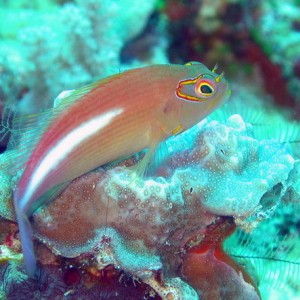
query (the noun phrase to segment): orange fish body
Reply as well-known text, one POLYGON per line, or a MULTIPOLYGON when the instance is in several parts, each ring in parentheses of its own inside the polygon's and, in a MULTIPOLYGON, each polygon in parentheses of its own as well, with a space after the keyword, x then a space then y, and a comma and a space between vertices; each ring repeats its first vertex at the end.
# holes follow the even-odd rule
POLYGON ((35 261, 33 249, 31 227, 28 219, 37 208, 44 204, 44 195, 50 190, 63 183, 71 180, 103 164, 122 158, 146 148, 153 150, 162 141, 172 135, 177 134, 196 124, 222 103, 230 95, 230 90, 225 79, 209 70, 203 65, 199 63, 191 63, 187 65, 158 65, 131 70, 105 79, 71 93, 63 99, 58 107, 53 109, 53 117, 44 131, 27 162, 14 194, 14 199, 25 261, 26 269, 32 276, 35 268, 35 261))

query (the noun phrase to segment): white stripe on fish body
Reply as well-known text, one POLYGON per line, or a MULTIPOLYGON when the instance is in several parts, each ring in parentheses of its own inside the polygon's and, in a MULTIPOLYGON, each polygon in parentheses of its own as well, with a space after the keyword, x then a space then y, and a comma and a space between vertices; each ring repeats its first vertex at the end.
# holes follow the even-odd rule
POLYGON ((97 116, 90 120, 84 123, 77 127, 73 130, 56 144, 52 149, 42 160, 39 165, 33 173, 26 189, 26 191, 21 200, 18 204, 21 211, 26 211, 26 207, 30 206, 31 199, 34 193, 38 187, 45 179, 48 176, 49 172, 56 168, 74 149, 93 135, 100 130, 104 128, 117 116, 123 112, 123 108, 119 108, 101 115, 97 116))

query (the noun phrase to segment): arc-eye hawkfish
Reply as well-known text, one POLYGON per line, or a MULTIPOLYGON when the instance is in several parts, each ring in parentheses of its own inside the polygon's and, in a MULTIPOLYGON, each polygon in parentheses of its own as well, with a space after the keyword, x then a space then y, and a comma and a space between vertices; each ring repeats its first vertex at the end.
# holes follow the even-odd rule
POLYGON ((20 159, 24 158, 24 171, 17 185, 14 195, 14 202, 24 257, 26 270, 30 276, 34 275, 36 264, 33 243, 33 235, 29 218, 36 210, 62 191, 62 187, 71 180, 99 166, 130 155, 148 147, 148 151, 143 160, 137 166, 140 170, 146 167, 158 144, 172 135, 179 134, 197 123, 224 102, 230 93, 230 89, 222 74, 218 75, 215 68, 210 72, 202 63, 191 62, 185 65, 157 65, 130 70, 101 80, 70 93, 60 100, 60 104, 40 115, 28 117, 27 138, 23 139, 22 149, 24 153, 19 155, 20 159), (26 144, 32 137, 36 140, 31 149, 26 144), (39 124, 31 120, 39 120, 39 124))

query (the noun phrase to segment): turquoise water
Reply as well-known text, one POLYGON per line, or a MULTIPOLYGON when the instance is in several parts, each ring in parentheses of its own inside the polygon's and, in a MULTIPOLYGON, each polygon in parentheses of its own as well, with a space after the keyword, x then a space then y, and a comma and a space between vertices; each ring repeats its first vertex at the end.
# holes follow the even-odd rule
MULTIPOLYGON (((0 3, 0 105, 2 113, 0 172, 0 299, 170 299, 300 299, 299 204, 300 194, 299 171, 300 61, 300 1, 224 1, 212 3, 194 0, 145 1, 129 0, 17 1, 6 0, 0 3), (75 90, 99 79, 131 69, 157 64, 183 64, 190 61, 200 61, 211 70, 218 63, 217 73, 224 71, 232 91, 231 99, 195 127, 167 140, 151 158, 149 172, 135 185, 135 168, 126 168, 141 160, 142 153, 131 158, 125 157, 77 179, 59 196, 49 198, 46 205, 28 216, 35 235, 35 252, 38 259, 38 268, 34 278, 28 278, 23 267, 19 233, 12 200, 20 177, 35 146, 47 126, 54 99, 63 91, 75 90)), ((123 88, 128 96, 143 88, 133 84, 123 88)), ((141 105, 149 96, 148 81, 144 83, 146 94, 141 93, 141 105)), ((62 97, 55 100, 56 108, 64 101, 62 97)), ((168 78, 163 78, 160 83, 167 86, 168 78)))

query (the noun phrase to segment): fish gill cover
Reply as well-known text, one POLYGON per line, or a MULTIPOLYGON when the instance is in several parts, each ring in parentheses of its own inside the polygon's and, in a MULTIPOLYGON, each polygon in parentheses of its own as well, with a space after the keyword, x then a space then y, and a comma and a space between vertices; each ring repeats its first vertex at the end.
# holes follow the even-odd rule
MULTIPOLYGON (((1 1, 0 14, 0 95, 2 114, 1 146, 8 149, 0 157, 0 299, 27 299, 31 297, 78 299, 294 299, 300 298, 299 207, 300 192, 299 171, 299 74, 298 70, 300 45, 298 19, 300 6, 298 1, 190 1, 137 1, 131 0, 113 1, 98 0, 80 1, 1 1), (169 139, 159 147, 151 158, 149 171, 140 179, 135 167, 146 151, 101 166, 73 180, 60 194, 46 193, 50 200, 35 211, 29 220, 34 232, 34 244, 38 265, 34 278, 29 278, 23 266, 23 255, 13 201, 15 191, 27 160, 40 137, 27 129, 37 127, 42 133, 48 125, 49 110, 53 105, 53 99, 62 91, 77 89, 81 86, 121 71, 152 64, 182 63, 199 60, 212 69, 217 61, 227 78, 233 94, 227 103, 194 127, 169 139), (18 151, 29 144, 28 152, 18 151)), ((55 99, 54 106, 59 108, 68 92, 55 99)), ((126 93, 135 93, 131 87, 126 93)))

